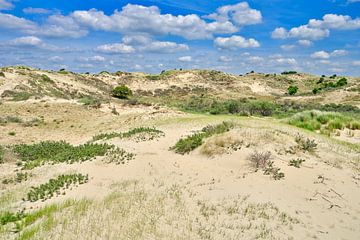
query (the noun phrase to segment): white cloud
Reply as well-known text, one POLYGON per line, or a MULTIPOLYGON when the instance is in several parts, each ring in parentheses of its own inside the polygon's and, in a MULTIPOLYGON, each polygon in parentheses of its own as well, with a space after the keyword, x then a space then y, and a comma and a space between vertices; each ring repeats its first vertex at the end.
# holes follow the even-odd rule
POLYGON ((292 58, 279 58, 275 59, 275 62, 282 65, 296 65, 297 63, 296 59, 292 58))
POLYGON ((220 62, 231 62, 232 60, 232 58, 225 56, 220 56, 219 59, 220 62))
POLYGON ((14 6, 10 1, 4 0, 0 0, 0 10, 10 10, 14 8, 14 6))
POLYGON ((308 24, 293 28, 288 31, 283 27, 277 28, 272 32, 272 36, 274 39, 278 39, 295 38, 309 40, 319 40, 329 36, 331 29, 344 30, 353 30, 360 29, 360 18, 353 19, 347 15, 327 14, 323 16, 322 20, 310 19, 308 24))
POLYGON ((103 56, 95 55, 97 56, 85 57, 80 57, 79 59, 80 61, 89 62, 104 62, 106 60, 103 56))
POLYGON ((27 37, 22 37, 16 38, 12 40, 11 40, 7 43, 11 46, 41 46, 39 45, 43 44, 42 40, 37 37, 33 36, 25 36, 27 37))
POLYGON ((249 4, 246 2, 242 2, 234 5, 229 5, 223 6, 217 9, 216 13, 211 14, 207 16, 206 17, 210 19, 213 19, 220 22, 233 21, 236 25, 241 26, 257 24, 262 22, 262 15, 260 11, 250 8, 249 4))
POLYGON ((172 53, 176 52, 185 51, 189 50, 189 49, 188 45, 184 44, 178 44, 174 42, 169 42, 153 41, 146 45, 139 47, 139 51, 143 51, 159 53, 172 53))
POLYGON ((247 57, 247 61, 251 63, 259 63, 264 61, 264 58, 262 57, 256 56, 252 56, 248 58, 247 57))
POLYGON ((41 8, 37 8, 27 7, 29 8, 24 8, 23 11, 25 14, 47 14, 51 13, 51 11, 47 9, 41 8))
POLYGON ((183 57, 179 57, 178 60, 182 62, 191 62, 192 61, 192 57, 190 56, 181 56, 183 57))
POLYGON ((348 51, 344 50, 334 50, 331 54, 331 56, 337 57, 338 56, 346 56, 348 53, 348 51))
POLYGON ((300 41, 299 39, 298 44, 304 47, 309 47, 313 44, 312 41, 303 39, 301 40, 300 41))
POLYGON ((36 29, 36 24, 31 21, 8 14, 0 13, 0 30, 1 28, 6 29, 12 29, 27 30, 31 30, 36 29))
POLYGON ((311 58, 318 59, 328 59, 330 58, 330 54, 328 52, 324 51, 316 51, 318 52, 313 52, 315 53, 311 54, 311 58))
POLYGON ((242 38, 244 37, 234 35, 234 36, 229 37, 227 38, 219 37, 214 40, 214 45, 221 49, 231 49, 233 50, 241 48, 255 48, 260 46, 260 43, 254 39, 252 38, 248 39, 242 38))
POLYGON ((360 18, 352 19, 350 16, 346 15, 327 14, 325 15, 324 15, 322 20, 311 19, 308 24, 309 26, 314 28, 329 29, 347 30, 351 30, 360 29, 360 18))
POLYGON ((282 45, 280 46, 282 50, 287 51, 294 50, 292 49, 296 48, 296 45, 282 45))
POLYGON ((331 52, 330 53, 325 51, 318 51, 311 54, 311 57, 317 59, 329 59, 331 57, 335 57, 346 56, 348 53, 348 51, 344 50, 335 50, 331 52))
POLYGON ((117 53, 126 54, 135 52, 135 49, 131 46, 121 43, 117 43, 113 44, 107 44, 98 46, 95 50, 99 52, 106 53, 117 53))

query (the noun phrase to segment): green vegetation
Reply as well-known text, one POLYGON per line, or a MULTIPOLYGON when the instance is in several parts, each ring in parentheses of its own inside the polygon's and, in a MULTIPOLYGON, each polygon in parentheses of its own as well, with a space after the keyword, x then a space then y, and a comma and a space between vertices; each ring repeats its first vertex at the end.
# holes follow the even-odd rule
POLYGON ((28 178, 32 175, 26 172, 24 173, 20 172, 15 174, 17 175, 13 178, 4 179, 2 182, 3 184, 20 183, 28 180, 28 178))
POLYGON ((89 96, 85 96, 79 99, 79 102, 87 106, 95 106, 100 107, 101 103, 101 100, 98 99, 88 95, 89 96))
POLYGON ((289 165, 290 166, 292 166, 296 168, 300 168, 301 164, 306 161, 303 159, 298 158, 298 159, 295 160, 295 159, 290 160, 289 165))
POLYGON ((117 98, 124 99, 128 99, 131 95, 132 97, 132 92, 127 86, 123 85, 115 87, 112 91, 112 96, 117 98))
POLYGON ((92 141, 105 140, 111 139, 114 138, 130 138, 135 137, 135 140, 140 141, 144 141, 153 140, 160 137, 164 136, 164 132, 155 128, 155 127, 140 127, 129 130, 128 132, 122 133, 118 133, 114 132, 110 133, 104 133, 96 135, 93 137, 92 141))
POLYGON ((48 77, 46 74, 42 74, 41 77, 41 78, 44 82, 53 83, 55 82, 49 78, 51 77, 48 77))
POLYGON ((5 212, 0 212, 0 225, 8 225, 6 224, 16 222, 22 219, 26 216, 24 212, 22 211, 16 212, 18 213, 14 213, 7 211, 5 212))
POLYGON ((295 95, 297 93, 298 89, 298 87, 296 86, 289 86, 288 91, 289 95, 295 95))
POLYGON ((262 168, 264 176, 265 175, 269 175, 275 180, 279 180, 285 177, 284 173, 280 172, 280 168, 278 168, 274 167, 274 162, 270 161, 272 157, 272 155, 270 151, 264 152, 253 151, 255 152, 251 153, 248 159, 250 160, 251 164, 255 170, 256 171, 257 171, 262 168))
POLYGON ((316 144, 315 140, 310 140, 309 138, 305 139, 303 136, 299 135, 298 134, 295 138, 295 142, 297 143, 299 148, 304 151, 307 152, 305 151, 311 152, 315 151, 317 147, 317 142, 316 144))
POLYGON ((16 132, 12 131, 11 131, 7 134, 10 136, 15 136, 16 134, 16 132))
POLYGON ((71 174, 69 175, 61 175, 54 179, 50 179, 48 182, 37 187, 32 187, 31 189, 27 194, 27 200, 33 202, 40 200, 44 201, 53 197, 55 193, 60 196, 62 190, 68 189, 71 185, 75 185, 79 184, 80 185, 88 182, 88 175, 76 174, 71 174))
POLYGON ((228 122, 224 122, 222 123, 214 126, 210 125, 206 127, 205 127, 200 131, 180 140, 173 147, 169 148, 177 153, 182 154, 188 153, 195 149, 203 144, 203 140, 206 138, 213 136, 211 135, 219 134, 230 131, 234 126, 234 124, 228 122))
POLYGON ((275 180, 280 180, 285 177, 285 174, 282 172, 279 171, 282 169, 275 167, 274 166, 274 162, 272 161, 268 161, 265 166, 263 170, 264 175, 269 175, 275 180))
MULTIPOLYGON (((322 76, 317 83, 318 87, 316 87, 312 90, 313 94, 316 94, 322 91, 323 90, 328 90, 336 88, 339 88, 347 85, 348 83, 347 79, 346 78, 342 78, 335 82, 331 81, 325 81, 325 80, 322 76)), ((336 78, 336 75, 333 75, 333 76, 329 78, 334 79, 336 78)))
POLYGON ((114 163, 117 165, 124 164, 128 162, 133 159, 134 159, 135 155, 135 154, 127 152, 124 150, 120 148, 116 147, 108 151, 104 160, 105 163, 114 163))
POLYGON ((297 74, 297 72, 295 71, 285 71, 280 74, 284 75, 288 75, 297 74))
POLYGON ((330 132, 336 129, 344 129, 345 127, 354 130, 359 129, 360 122, 349 116, 344 115, 339 113, 327 112, 327 113, 319 111, 307 111, 296 114, 290 118, 289 123, 290 124, 298 127, 307 129, 311 131, 315 131, 318 130, 323 133, 330 132))
POLYGON ((4 157, 5 151, 4 146, 3 148, 0 144, 0 164, 4 163, 4 157))
POLYGON ((5 79, 5 75, 4 72, 0 72, 0 77, 4 77, 5 79))
POLYGON ((77 146, 73 146, 68 143, 64 141, 54 142, 56 141, 46 141, 30 145, 23 144, 15 145, 13 150, 25 164, 23 165, 24 169, 31 169, 38 166, 42 165, 46 163, 52 163, 52 164, 64 162, 69 163, 80 162, 84 161, 89 160, 97 156, 104 156, 108 150, 114 147, 106 144, 95 144, 89 143, 82 145, 77 146))

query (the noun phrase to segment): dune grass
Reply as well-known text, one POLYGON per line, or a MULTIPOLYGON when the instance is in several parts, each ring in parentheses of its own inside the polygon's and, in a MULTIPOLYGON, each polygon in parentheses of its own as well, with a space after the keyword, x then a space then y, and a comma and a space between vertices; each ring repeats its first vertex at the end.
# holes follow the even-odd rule
POLYGON ((230 131, 230 129, 234 127, 234 124, 229 122, 223 122, 223 123, 216 125, 210 125, 205 127, 200 131, 180 140, 172 147, 170 149, 175 151, 176 153, 183 154, 188 153, 192 151, 203 144, 203 140, 216 134, 218 134, 230 131))

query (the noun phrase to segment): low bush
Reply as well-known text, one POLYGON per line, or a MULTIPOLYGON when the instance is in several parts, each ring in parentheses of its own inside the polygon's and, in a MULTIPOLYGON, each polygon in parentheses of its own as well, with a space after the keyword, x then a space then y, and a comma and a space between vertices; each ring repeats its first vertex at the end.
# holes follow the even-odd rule
POLYGON ((5 75, 4 72, 0 72, 0 77, 4 77, 5 79, 5 75))
POLYGON ((131 95, 132 97, 132 92, 127 86, 123 85, 115 87, 112 91, 112 96, 117 98, 124 99, 128 99, 131 95))
POLYGON ((305 151, 312 152, 317 149, 317 142, 316 144, 315 140, 310 140, 309 138, 305 139, 303 136, 299 135, 298 134, 295 138, 295 140, 301 150, 305 151))
POLYGON ((48 77, 46 74, 42 74, 41 77, 41 78, 44 82, 53 83, 55 82, 49 78, 51 77, 48 77))
POLYGON ((0 146, 0 164, 3 164, 4 163, 4 159, 5 151, 4 147, 0 146))
POLYGON ((62 190, 68 189, 71 185, 75 185, 79 184, 80 185, 88 182, 88 175, 76 174, 72 174, 70 175, 61 175, 54 179, 50 179, 48 182, 37 187, 32 187, 30 191, 27 194, 27 200, 33 202, 40 200, 44 201, 53 197, 54 195, 55 194, 60 195, 62 190))
POLYGON ((100 107, 101 105, 101 101, 98 99, 91 96, 85 96, 81 98, 80 97, 79 102, 87 106, 95 106, 100 107))
POLYGON ((270 151, 264 152, 260 152, 256 151, 251 154, 250 153, 249 159, 253 167, 257 170, 260 168, 262 169, 265 168, 265 167, 270 160, 271 158, 271 153, 270 151))
POLYGON ((13 223, 19 221, 25 217, 26 216, 24 212, 22 211, 20 211, 16 213, 14 213, 6 211, 7 212, 1 212, 0 215, 0 225, 7 225, 9 223, 13 223))
POLYGON ((202 130, 187 137, 179 140, 174 146, 170 148, 170 150, 174 150, 175 152, 180 154, 184 154, 188 153, 192 151, 203 144, 204 139, 216 134, 219 134, 230 131, 230 129, 234 127, 234 124, 228 122, 224 122, 222 123, 214 126, 210 125, 206 127, 205 126, 202 130))
POLYGON ((114 132, 110 133, 104 133, 96 135, 93 137, 92 141, 104 140, 108 140, 114 138, 133 138, 137 141, 150 141, 161 137, 165 135, 163 131, 159 130, 154 127, 137 127, 139 128, 134 128, 126 132, 122 133, 118 133, 114 132))
POLYGON ((274 166, 274 162, 272 161, 268 161, 265 166, 263 170, 264 175, 269 175, 275 180, 280 180, 285 177, 285 174, 282 172, 279 171, 282 169, 275 167, 274 166))
POLYGON ((133 159, 134 159, 135 155, 136 154, 130 153, 128 152, 123 149, 119 148, 113 148, 106 153, 106 156, 103 161, 106 163, 114 163, 117 165, 124 164, 128 162, 133 159))
POLYGON ((104 156, 108 150, 114 147, 106 144, 95 144, 89 143, 82 145, 77 146, 73 146, 68 143, 64 141, 54 142, 56 141, 45 141, 36 144, 28 145, 24 144, 14 145, 13 150, 24 164, 24 169, 31 169, 38 166, 42 165, 46 163, 60 163, 64 162, 69 163, 80 162, 84 161, 89 160, 97 156, 104 156))
POLYGON ((297 93, 298 89, 298 87, 296 86, 289 86, 288 90, 288 94, 291 95, 295 95, 297 93))

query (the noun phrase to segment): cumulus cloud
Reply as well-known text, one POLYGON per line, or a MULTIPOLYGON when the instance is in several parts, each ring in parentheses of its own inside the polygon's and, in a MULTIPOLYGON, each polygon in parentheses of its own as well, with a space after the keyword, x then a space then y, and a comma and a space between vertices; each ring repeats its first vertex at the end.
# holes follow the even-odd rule
POLYGON ((324 51, 316 51, 318 52, 313 52, 315 53, 311 54, 311 58, 318 59, 328 59, 330 58, 330 54, 328 52, 324 51))
POLYGON ((23 11, 26 14, 47 14, 51 13, 51 11, 47 9, 42 8, 38 8, 26 7, 28 8, 24 8, 23 11))
MULTIPOLYGON (((120 10, 115 10, 112 14, 108 15, 103 12, 96 9, 84 10, 78 10, 66 15, 57 14, 49 16, 41 25, 28 20, 11 15, 2 14, 0 17, 0 28, 14 28, 32 35, 59 37, 70 37, 77 38, 87 35, 90 30, 100 31, 115 32, 127 35, 169 35, 180 36, 190 40, 195 39, 209 39, 213 38, 215 34, 231 34, 239 31, 240 26, 256 24, 262 22, 262 16, 260 11, 250 8, 246 2, 233 5, 229 5, 219 8, 216 13, 206 16, 213 21, 206 21, 201 17, 195 14, 181 15, 163 14, 157 6, 145 6, 132 4, 128 4, 120 10), (11 24, 5 24, 6 21, 11 24), (15 22, 21 22, 20 24, 15 22)), ((29 14, 42 14, 49 13, 49 10, 40 8, 27 8, 22 11, 29 14)))
POLYGON ((10 1, 4 0, 0 0, 0 10, 10 10, 14 8, 14 6, 10 1))
POLYGON ((313 42, 312 44, 312 41, 303 39, 301 40, 299 40, 298 43, 299 45, 304 47, 308 47, 312 46, 313 42))
POLYGON ((106 44, 98 46, 95 50, 96 51, 104 53, 112 53, 112 54, 116 53, 127 54, 135 52, 135 50, 132 46, 121 43, 116 43, 112 44, 106 44))
POLYGON ((329 59, 331 57, 336 57, 345 56, 349 53, 345 50, 335 50, 331 52, 330 53, 325 51, 318 51, 311 54, 311 58, 318 59, 329 59))
POLYGON ((309 20, 308 24, 293 28, 288 31, 284 28, 280 27, 275 29, 272 33, 272 38, 276 39, 280 39, 295 38, 309 40, 319 40, 328 37, 330 34, 330 30, 334 29, 339 30, 353 30, 360 29, 360 18, 352 19, 352 17, 347 15, 325 14, 321 20, 313 19, 309 20))
POLYGON ((235 23, 236 25, 241 26, 257 24, 262 22, 262 15, 260 11, 250 8, 249 4, 246 2, 242 2, 234 5, 229 5, 223 6, 217 9, 215 13, 206 16, 207 18, 215 20, 221 22, 231 21, 235 23))
POLYGON ((214 40, 214 44, 220 49, 231 49, 233 50, 241 48, 255 48, 260 46, 260 43, 254 39, 253 38, 247 39, 244 38, 240 36, 234 35, 235 36, 227 37, 219 37, 214 40))
POLYGON ((124 36, 121 43, 107 44, 96 47, 96 51, 107 53, 125 53, 142 52, 165 53, 173 53, 177 52, 188 51, 189 49, 188 45, 184 44, 179 44, 174 42, 166 41, 156 41, 151 38, 147 36, 139 35, 132 36, 124 36))
POLYGON ((49 58, 49 61, 54 62, 60 62, 64 60, 62 57, 58 56, 53 56, 49 58))
POLYGON ((25 36, 27 37, 22 37, 16 38, 12 40, 11 40, 7 43, 12 46, 41 46, 39 45, 43 44, 42 40, 37 37, 33 36, 25 36))
POLYGON ((181 56, 183 57, 179 57, 178 60, 182 62, 191 62, 192 61, 192 57, 190 56, 181 56))

